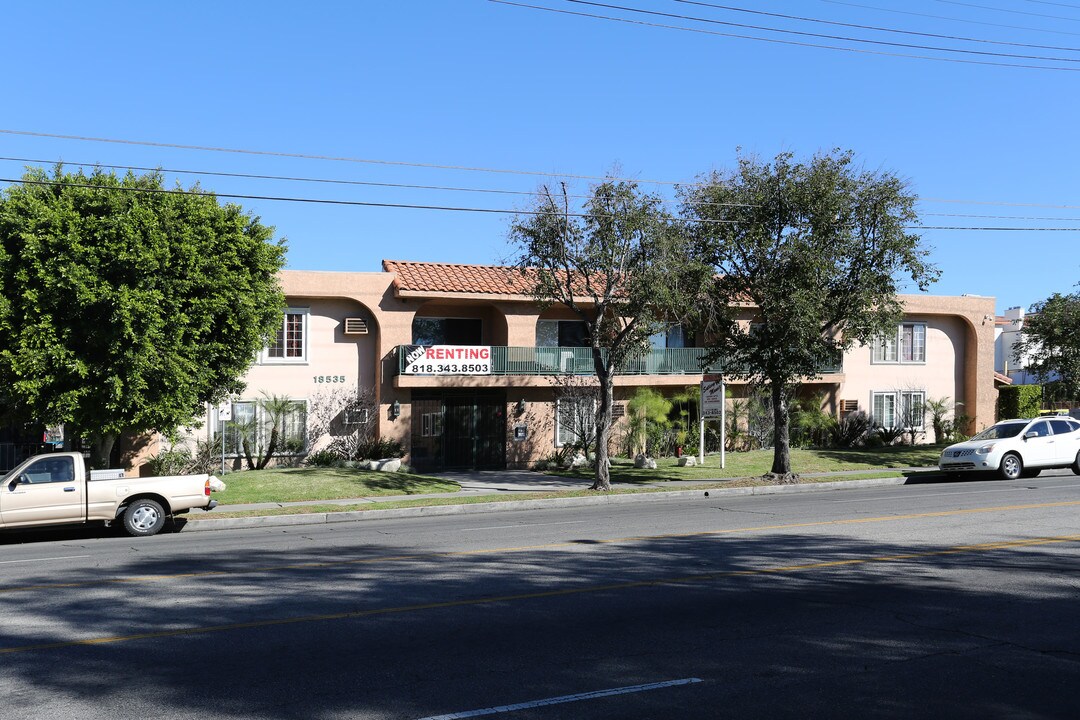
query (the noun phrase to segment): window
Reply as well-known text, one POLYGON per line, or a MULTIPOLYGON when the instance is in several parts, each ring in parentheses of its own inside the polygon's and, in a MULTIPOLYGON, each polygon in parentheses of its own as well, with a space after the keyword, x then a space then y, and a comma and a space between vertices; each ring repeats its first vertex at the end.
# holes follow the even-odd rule
POLYGON ((245 444, 253 457, 266 449, 276 422, 278 434, 275 455, 301 454, 307 450, 307 406, 304 400, 293 400, 285 403, 274 416, 263 403, 252 401, 240 401, 232 403, 232 420, 225 425, 225 451, 227 455, 240 456, 245 454, 245 444))
POLYGON ((1074 432, 1078 429, 1080 429, 1080 425, 1070 420, 1064 420, 1054 419, 1049 421, 1055 435, 1065 434, 1067 433, 1074 432))
POLYGON ((922 323, 903 323, 898 328, 896 335, 879 338, 873 342, 873 352, 872 361, 876 363, 926 363, 926 325, 922 323))
POLYGON ((36 461, 27 467, 21 474, 24 481, 32 484, 47 483, 71 483, 75 478, 73 458, 69 457, 56 457, 54 458, 44 458, 36 461))
POLYGON ((412 344, 424 346, 441 345, 457 345, 470 346, 482 344, 482 320, 478 318, 417 317, 413 319, 412 330, 412 344))
POLYGON ((565 397, 556 399, 556 446, 579 443, 591 439, 595 422, 595 398, 587 397, 565 397))
POLYGON ((687 347, 687 334, 683 326, 678 324, 674 324, 666 327, 665 329, 654 334, 649 337, 649 341, 652 348, 656 349, 677 348, 683 348, 687 347))
POLYGON ((537 320, 536 341, 536 347, 590 347, 590 343, 586 323, 582 321, 550 320, 537 320))
POLYGON ((277 331, 274 341, 265 351, 263 357, 263 362, 268 364, 287 363, 302 363, 307 361, 307 331, 309 310, 300 308, 288 308, 285 313, 282 325, 277 331))
POLYGON ((890 428, 920 429, 924 428, 925 404, 925 391, 892 391, 888 392, 873 393, 872 399, 873 417, 874 422, 881 427, 890 428))

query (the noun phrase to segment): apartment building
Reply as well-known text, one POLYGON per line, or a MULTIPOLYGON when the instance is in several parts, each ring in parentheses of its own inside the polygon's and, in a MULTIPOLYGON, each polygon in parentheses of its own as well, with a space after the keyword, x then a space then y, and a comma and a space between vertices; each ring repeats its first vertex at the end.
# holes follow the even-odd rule
MULTIPOLYGON (((566 389, 593 377, 591 351, 585 346, 583 325, 564 307, 539 308, 514 268, 386 260, 381 273, 283 271, 282 281, 288 305, 277 340, 258 357, 246 376, 247 391, 229 407, 234 420, 258 414, 258 398, 273 395, 294 401, 285 423, 288 448, 299 454, 327 441, 307 435, 307 412, 313 399, 334 388, 363 388, 372 399, 371 410, 356 414, 355 422, 368 424, 373 436, 400 441, 411 464, 420 469, 528 467, 572 439, 576 414, 570 405, 584 401, 566 389)), ((903 296, 905 316, 894 334, 871 347, 856 347, 803 389, 825 397, 825 410, 838 415, 859 409, 868 412, 884 425, 893 425, 906 404, 933 398, 951 398, 979 429, 995 421, 994 310, 992 297, 903 296)), ((676 325, 652 338, 652 351, 628 363, 615 380, 615 417, 622 423, 627 400, 643 385, 671 394, 702 381, 702 345, 676 325)), ((744 382, 728 380, 736 397, 747 394, 744 382)), ((217 412, 211 408, 204 433, 218 426, 217 412)), ((236 438, 227 439, 227 454, 239 454, 236 438)), ((923 440, 934 441, 927 418, 923 440)))

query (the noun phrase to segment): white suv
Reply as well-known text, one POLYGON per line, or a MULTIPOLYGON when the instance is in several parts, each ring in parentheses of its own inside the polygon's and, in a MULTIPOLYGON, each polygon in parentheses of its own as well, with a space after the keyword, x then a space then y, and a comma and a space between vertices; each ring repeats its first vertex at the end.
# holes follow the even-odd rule
POLYGON ((997 471, 1003 478, 1012 479, 1037 476, 1041 470, 1052 468, 1070 468, 1075 474, 1080 475, 1080 422, 1064 415, 1031 419, 1010 420, 997 423, 967 441, 949 446, 941 454, 938 464, 940 470, 953 478, 963 472, 982 471, 997 471))

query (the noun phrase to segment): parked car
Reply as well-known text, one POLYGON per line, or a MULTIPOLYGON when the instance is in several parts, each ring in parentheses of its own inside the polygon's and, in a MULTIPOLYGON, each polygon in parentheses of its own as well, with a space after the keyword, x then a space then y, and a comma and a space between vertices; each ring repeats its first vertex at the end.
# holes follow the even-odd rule
POLYGON ((1080 475, 1080 422, 1067 416, 1009 420, 997 423, 964 442, 948 446, 941 454, 938 465, 940 470, 954 477, 964 472, 995 471, 1006 479, 1037 476, 1044 468, 1071 468, 1075 474, 1080 475))

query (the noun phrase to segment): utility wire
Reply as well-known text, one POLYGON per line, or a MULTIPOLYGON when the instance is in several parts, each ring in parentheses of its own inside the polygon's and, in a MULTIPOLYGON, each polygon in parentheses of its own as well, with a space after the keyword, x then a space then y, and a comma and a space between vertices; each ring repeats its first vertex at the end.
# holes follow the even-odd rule
MULTIPOLYGON (((453 186, 427 185, 303 177, 202 170, 176 169, 157 167, 122 165, 107 163, 23 158, 13 157, 0 157, 0 161, 5 161, 46 165, 69 165, 77 167, 100 167, 113 169, 178 174, 249 179, 262 179, 293 182, 301 182, 387 188, 481 193, 523 196, 535 196, 543 194, 539 190, 529 191, 453 186)), ((758 207, 743 203, 700 202, 701 205, 724 207, 758 207)), ((569 193, 564 197, 576 199, 592 199, 594 195, 573 194, 569 193)))
POLYGON ((605 181, 609 180, 624 181, 648 184, 673 185, 682 184, 677 182, 600 176, 553 173, 537 171, 461 166, 338 156, 281 152, 168 143, 57 134, 9 129, 0 129, 1 134, 142 146, 266 156, 341 162, 460 171, 523 175, 543 177, 605 181))
POLYGON ((956 0, 936 0, 940 3, 961 6, 990 11, 1021 15, 1076 22, 1080 21, 1078 18, 1052 15, 1000 8, 965 2, 960 2, 956 0))
MULTIPOLYGON (((410 209, 535 216, 548 214, 548 211, 511 210, 505 209, 390 203, 276 196, 198 192, 174 189, 115 186, 111 187, 91 184, 59 181, 17 180, 9 178, 0 178, 0 182, 52 187, 61 186, 107 191, 137 192, 151 194, 192 195, 207 197, 288 202, 383 208, 410 209)), ((903 229, 916 230, 1010 231, 1041 232, 1080 232, 1080 227, 1031 227, 941 226, 911 225, 903 229)), ((696 223, 711 224, 738 224, 738 221, 724 220, 695 220, 696 223)), ((568 217, 597 217, 584 213, 571 213, 556 209, 558 215, 568 217)))
POLYGON ((1051 57, 964 49, 866 39, 844 36, 785 29, 720 20, 630 7, 587 0, 563 0, 569 3, 680 20, 686 20, 738 28, 755 30, 822 39, 899 48, 982 56, 1053 62, 1080 62, 1078 58, 1051 57))
MULTIPOLYGON (((422 185, 398 183, 386 183, 318 178, 198 170, 172 169, 159 167, 135 166, 95 162, 82 162, 14 157, 0 157, 0 161, 31 163, 46 165, 66 164, 81 167, 104 167, 117 169, 242 178, 353 185, 410 189, 422 189, 500 194, 513 194, 525 196, 535 195, 537 191, 521 191, 455 186, 422 185)), ((1039 208, 1051 209, 1080 210, 1080 205, 1067 205, 1055 204, 918 197, 918 203, 938 203, 1039 208)), ((0 133, 33 134, 52 138, 98 140, 97 138, 77 138, 70 136, 0 130, 0 133)), ((745 207, 757 207, 749 204, 708 202, 700 204, 714 206, 745 207)), ((677 181, 648 181, 654 183, 668 185, 700 186, 704 183, 681 183, 677 181)), ((115 142, 139 145, 144 143, 126 140, 102 140, 106 142, 115 142)), ((567 194, 570 198, 587 199, 592 195, 567 194)), ((146 143, 155 146, 186 147, 163 143, 146 143)), ((224 152, 248 152, 226 148, 218 150, 224 152)), ((271 152, 269 154, 293 156, 289 153, 271 152)), ((934 213, 922 213, 929 216, 934 213)))
MULTIPOLYGON (((383 208, 389 208, 518 215, 546 215, 550 211, 538 210, 520 210, 415 204, 341 200, 318 198, 302 198, 298 197, 219 193, 210 191, 200 192, 177 189, 128 187, 122 186, 105 186, 88 183, 77 183, 66 181, 49 181, 22 179, 0 178, 0 183, 20 183, 24 185, 55 187, 60 186, 110 191, 134 192, 152 194, 188 195, 221 198, 336 205, 383 208)), ((605 217, 613 220, 616 216, 601 216, 592 214, 567 212, 556 209, 557 215, 572 217, 605 217)), ((737 221, 719 220, 699 220, 706 224, 732 224, 737 221)))
POLYGON ((858 29, 958 41, 993 44, 998 45, 1039 49, 1080 52, 1080 48, 1001 41, 979 38, 914 31, 806 17, 743 8, 693 0, 673 0, 680 3, 729 11, 814 23, 858 29))
POLYGON ((1069 3, 1051 2, 1047 0, 1027 0, 1026 1, 1038 4, 1056 6, 1069 8, 1076 9, 1080 9, 1080 5, 1072 4, 1069 3))
POLYGON ((959 18, 916 12, 900 10, 838 0, 818 0, 826 3, 876 11, 955 22, 1000 28, 1058 35, 1075 36, 1080 36, 1079 32, 1072 32, 1011 25, 959 18))
POLYGON ((996 62, 889 52, 872 50, 762 37, 656 23, 584 12, 579 12, 504 0, 488 0, 494 3, 554 13, 656 28, 676 30, 714 36, 738 38, 770 43, 882 56, 936 61, 943 62, 1012 68, 1077 72, 1080 68, 996 62))

